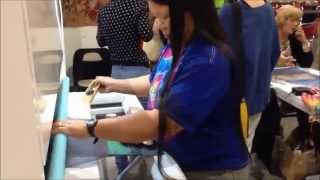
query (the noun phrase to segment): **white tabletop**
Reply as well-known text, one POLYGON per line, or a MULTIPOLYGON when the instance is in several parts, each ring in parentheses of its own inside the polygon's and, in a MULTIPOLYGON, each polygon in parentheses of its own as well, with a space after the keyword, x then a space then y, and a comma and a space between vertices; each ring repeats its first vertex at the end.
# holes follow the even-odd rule
MULTIPOLYGON (((68 111, 68 117, 72 119, 90 119, 91 117, 90 105, 84 98, 85 95, 84 92, 72 92, 69 94, 68 111)), ((125 112, 127 112, 131 109, 143 109, 137 97, 134 95, 120 93, 116 93, 112 92, 113 93, 98 93, 93 101, 94 102, 101 101, 110 102, 108 103, 115 101, 121 101, 125 112)))

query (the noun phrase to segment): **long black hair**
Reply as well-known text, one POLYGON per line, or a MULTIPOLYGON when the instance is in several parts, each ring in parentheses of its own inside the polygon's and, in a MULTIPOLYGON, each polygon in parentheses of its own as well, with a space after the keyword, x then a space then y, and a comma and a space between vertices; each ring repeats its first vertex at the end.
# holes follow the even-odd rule
MULTIPOLYGON (((230 50, 226 45, 226 36, 224 32, 221 24, 219 20, 217 11, 214 4, 213 0, 148 0, 161 5, 166 5, 169 7, 170 25, 170 42, 172 49, 173 55, 172 66, 171 70, 168 74, 164 83, 164 87, 160 93, 159 117, 158 136, 158 166, 161 173, 163 174, 161 162, 161 156, 163 152, 164 142, 164 138, 166 126, 166 118, 167 114, 165 105, 167 92, 173 69, 177 64, 178 60, 180 57, 183 44, 184 36, 185 22, 184 18, 185 12, 189 12, 192 17, 194 22, 195 28, 193 35, 199 36, 210 43, 216 46, 225 56, 229 58, 234 58, 230 50)), ((239 133, 241 133, 241 124, 239 124, 239 133)))

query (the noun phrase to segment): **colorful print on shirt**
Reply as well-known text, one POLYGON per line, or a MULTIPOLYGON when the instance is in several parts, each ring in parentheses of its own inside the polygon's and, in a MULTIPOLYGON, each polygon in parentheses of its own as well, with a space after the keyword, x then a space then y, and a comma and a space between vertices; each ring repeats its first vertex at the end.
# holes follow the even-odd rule
POLYGON ((170 46, 166 46, 163 50, 159 59, 159 62, 152 73, 151 72, 150 79, 151 83, 149 93, 148 104, 147 108, 149 109, 153 109, 158 107, 159 103, 159 99, 161 90, 163 87, 164 80, 167 74, 171 68, 172 60, 173 56, 172 55, 172 51, 170 46))

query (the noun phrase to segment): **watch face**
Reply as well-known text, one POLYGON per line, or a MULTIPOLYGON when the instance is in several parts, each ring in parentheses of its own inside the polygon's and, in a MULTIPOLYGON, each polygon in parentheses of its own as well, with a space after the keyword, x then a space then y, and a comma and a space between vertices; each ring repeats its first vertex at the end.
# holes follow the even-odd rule
POLYGON ((95 134, 94 129, 97 124, 97 120, 95 119, 91 120, 90 120, 86 122, 87 132, 88 130, 89 135, 92 137, 96 137, 95 134))
POLYGON ((95 122, 95 120, 90 120, 86 122, 88 126, 92 126, 95 122))

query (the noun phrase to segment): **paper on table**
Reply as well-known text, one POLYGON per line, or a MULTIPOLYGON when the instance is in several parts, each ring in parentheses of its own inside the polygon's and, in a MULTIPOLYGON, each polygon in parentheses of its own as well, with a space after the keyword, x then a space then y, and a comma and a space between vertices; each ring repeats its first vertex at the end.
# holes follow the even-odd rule
POLYGON ((90 104, 87 102, 82 100, 85 95, 85 93, 83 92, 71 92, 69 93, 68 112, 68 117, 72 119, 89 119, 91 118, 90 109, 90 104))
MULTIPOLYGON (((68 117, 74 119, 90 119, 91 117, 90 106, 89 102, 84 100, 85 93, 83 92, 70 92, 69 96, 68 109, 68 117)), ((98 93, 94 99, 92 103, 93 104, 105 103, 118 102, 122 102, 123 107, 126 113, 129 111, 129 108, 135 109, 135 110, 139 109, 143 109, 143 108, 140 103, 136 96, 127 94, 115 93, 98 93)))
POLYGON ((290 67, 286 68, 279 68, 274 70, 272 74, 274 80, 281 80, 286 81, 292 83, 298 82, 300 83, 304 81, 317 81, 319 78, 319 74, 315 73, 311 71, 308 71, 308 69, 304 69, 295 67, 290 67))

